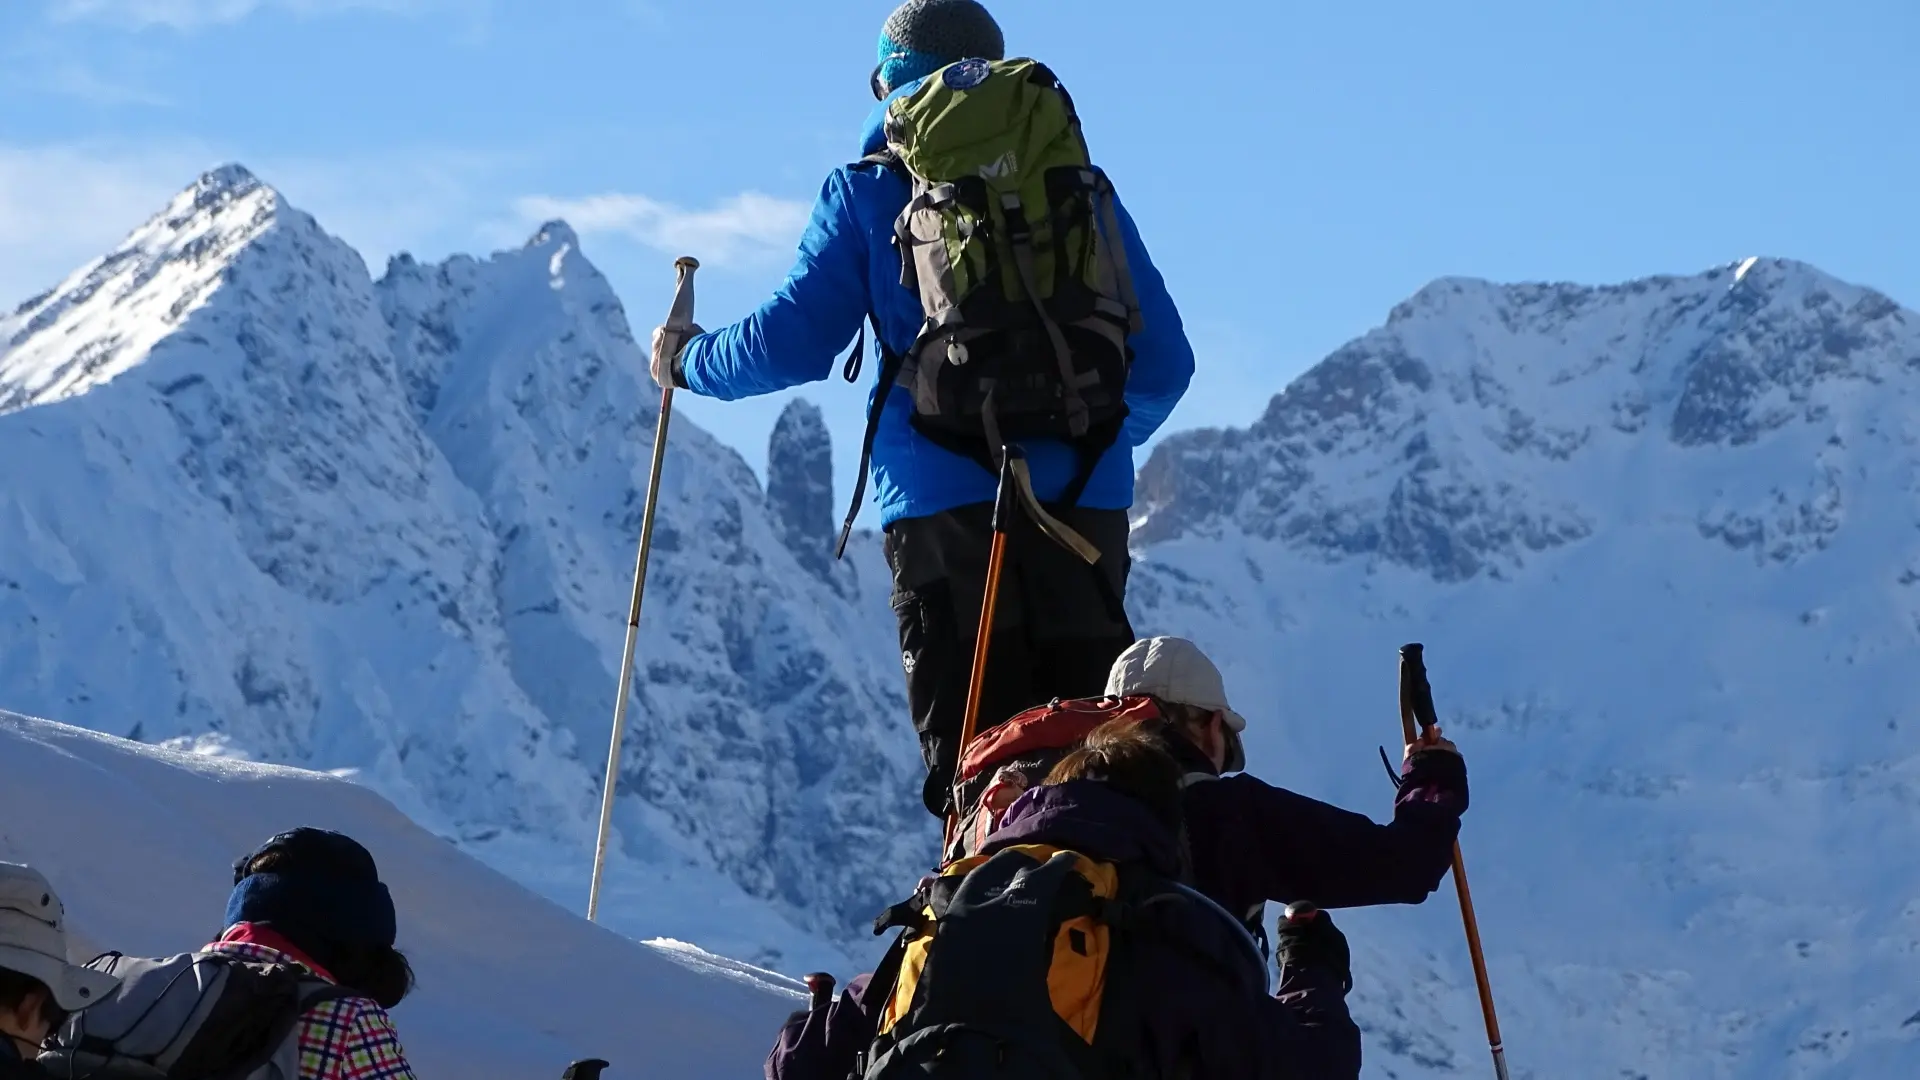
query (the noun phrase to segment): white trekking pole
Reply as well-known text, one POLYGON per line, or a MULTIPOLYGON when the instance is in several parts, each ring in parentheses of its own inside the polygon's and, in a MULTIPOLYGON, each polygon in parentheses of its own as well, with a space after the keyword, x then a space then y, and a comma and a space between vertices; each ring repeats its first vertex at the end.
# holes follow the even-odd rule
MULTIPOLYGON (((609 753, 606 768, 587 913, 589 921, 596 921, 629 702, 636 644, 668 432, 674 387, 669 382, 662 390, 635 569, 632 598, 619 677, 609 753)), ((670 346, 678 350, 693 325, 694 273, 700 264, 693 257, 681 257, 675 261, 676 286, 665 328, 676 339, 670 346)))

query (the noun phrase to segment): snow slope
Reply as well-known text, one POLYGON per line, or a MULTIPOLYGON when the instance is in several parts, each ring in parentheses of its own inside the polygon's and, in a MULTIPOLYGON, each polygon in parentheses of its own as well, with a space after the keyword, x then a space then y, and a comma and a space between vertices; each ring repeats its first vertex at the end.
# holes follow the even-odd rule
MULTIPOLYGON (((272 762, 353 770, 408 814, 574 909, 582 907, 657 399, 619 303, 564 224, 547 225, 521 250, 427 266, 401 256, 377 284, 354 252, 239 166, 209 172, 110 254, 0 320, 0 456, 10 467, 0 498, 0 701, 97 730, 272 762)), ((621 838, 609 879, 609 923, 637 934, 677 936, 793 968, 846 960, 835 941, 890 900, 895 869, 936 845, 917 806, 916 752, 874 718, 898 713, 899 679, 872 537, 840 567, 811 566, 739 455, 682 419, 673 430, 617 818, 621 838)))
POLYGON ((419 1075, 501 1080, 556 1076, 571 1059, 598 1056, 613 1062, 608 1077, 755 1077, 777 1025, 804 997, 792 981, 669 946, 644 946, 592 925, 523 889, 423 830, 367 788, 323 775, 164 750, 9 713, 0 715, 0 858, 31 863, 49 875, 68 906, 80 960, 110 948, 136 955, 168 955, 198 947, 218 931, 234 859, 280 829, 307 824, 347 831, 371 849, 400 911, 400 943, 419 975, 418 989, 394 1013, 396 1026, 419 1075))
MULTIPOLYGON (((1440 280, 1283 391, 1251 429, 1175 434, 1143 469, 1136 539, 1146 542, 1131 595, 1142 629, 1188 633, 1224 660, 1235 702, 1254 719, 1249 748, 1254 771, 1309 793, 1383 813, 1388 797, 1373 746, 1397 738, 1395 648, 1425 641, 1442 716, 1469 756, 1476 787, 1463 843, 1516 1077, 1895 1077, 1920 1075, 1920 856, 1913 840, 1920 795, 1920 505, 1920 316, 1801 264, 1763 259, 1703 274, 1600 289, 1440 280)), ((1347 914, 1367 947, 1357 971, 1357 1014, 1369 1030, 1370 1076, 1446 1076, 1487 1067, 1451 886, 1422 908, 1347 914)))

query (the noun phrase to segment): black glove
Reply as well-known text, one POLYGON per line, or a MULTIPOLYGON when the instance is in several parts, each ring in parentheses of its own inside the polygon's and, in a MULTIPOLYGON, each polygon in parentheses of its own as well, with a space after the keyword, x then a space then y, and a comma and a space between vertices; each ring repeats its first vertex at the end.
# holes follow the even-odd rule
POLYGON ((1306 902, 1290 904, 1279 925, 1275 953, 1283 978, 1288 968, 1325 971, 1337 975, 1343 992, 1351 991, 1351 952, 1345 936, 1334 924, 1329 914, 1306 902))

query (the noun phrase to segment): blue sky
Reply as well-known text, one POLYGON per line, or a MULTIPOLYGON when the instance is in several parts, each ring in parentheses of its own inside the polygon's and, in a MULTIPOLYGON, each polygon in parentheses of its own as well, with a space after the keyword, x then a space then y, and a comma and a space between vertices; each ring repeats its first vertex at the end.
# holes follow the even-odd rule
MULTIPOLYGON (((1798 257, 1920 307, 1920 6, 1909 0, 1505 0, 1348 2, 1005 0, 995 5, 1013 51, 1046 58, 1076 92, 1096 157, 1112 174, 1182 308, 1200 354, 1200 374, 1170 427, 1249 422, 1285 382, 1437 275, 1608 282, 1660 272, 1692 272, 1752 254, 1798 257)), ((665 307, 674 253, 703 257, 700 321, 712 327, 746 312, 783 277, 800 224, 825 172, 856 153, 882 0, 0 0, 0 304, 10 306, 104 249, 210 163, 241 160, 363 251, 376 272, 397 249, 428 257, 516 245, 551 213, 572 219, 643 333, 665 307)), ((685 410, 760 466, 778 398, 745 403, 688 402, 685 410)), ((837 382, 803 389, 835 422, 837 473, 851 470, 863 394, 837 382)))

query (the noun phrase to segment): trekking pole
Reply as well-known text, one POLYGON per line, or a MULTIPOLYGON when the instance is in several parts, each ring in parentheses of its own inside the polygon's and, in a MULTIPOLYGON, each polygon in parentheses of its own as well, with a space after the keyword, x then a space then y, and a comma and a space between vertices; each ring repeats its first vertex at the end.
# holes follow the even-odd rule
MULTIPOLYGON (((1466 876, 1460 845, 1456 839, 1453 852, 1452 869, 1497 1080, 1509 1080, 1503 1044, 1493 1000, 1476 917, 1466 876)), ((1409 745, 1431 741, 1438 722, 1424 660, 1423 644, 1409 643, 1400 649, 1400 708, 1404 740, 1409 745)))
MULTIPOLYGON (((629 617, 626 630, 598 828, 587 912, 588 920, 596 922, 622 745, 625 733, 636 644, 668 433, 674 387, 670 382, 662 388, 636 562, 629 617)), ((676 285, 665 327, 681 344, 692 325, 694 298, 693 280, 700 263, 692 257, 681 257, 675 261, 676 285)))
MULTIPOLYGON (((976 635, 969 685, 959 743, 956 752, 956 769, 976 733, 991 633, 994 622, 1016 487, 1015 462, 1023 460, 1020 448, 1006 445, 1001 451, 1001 463, 992 518, 992 536, 981 615, 976 635)), ((945 825, 942 852, 950 850, 961 810, 957 805, 950 806, 945 825)))
POLYGON ((823 972, 814 972, 805 976, 804 981, 809 991, 811 1008, 816 1010, 824 1008, 831 1004, 836 983, 835 977, 831 973, 823 972))

